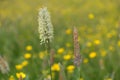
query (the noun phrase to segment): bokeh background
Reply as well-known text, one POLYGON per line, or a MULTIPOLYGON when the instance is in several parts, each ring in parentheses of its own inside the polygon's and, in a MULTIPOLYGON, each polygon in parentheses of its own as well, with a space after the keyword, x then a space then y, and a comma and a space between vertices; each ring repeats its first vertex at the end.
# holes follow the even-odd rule
POLYGON ((73 26, 76 26, 78 30, 79 35, 80 51, 81 54, 83 59, 81 65, 81 73, 80 71, 81 77, 77 79, 80 80, 119 80, 120 78, 120 22, 120 0, 0 0, 0 55, 4 57, 4 58, 8 63, 10 67, 10 72, 9 70, 8 74, 2 74, 0 71, 0 80, 17 80, 17 76, 16 73, 21 72, 23 72, 25 76, 24 80, 48 80, 46 79, 50 77, 47 70, 43 67, 47 66, 46 67, 48 66, 42 63, 46 60, 45 59, 46 54, 44 45, 40 45, 40 43, 38 31, 38 14, 39 8, 46 6, 50 12, 52 23, 54 27, 54 39, 52 45, 52 49, 54 49, 54 58, 55 56, 53 67, 53 71, 54 80, 61 80, 63 79, 59 79, 60 68, 58 64, 59 62, 64 64, 65 71, 66 77, 67 75, 67 80, 74 80, 74 75, 77 75, 73 72, 75 67, 71 62, 73 55, 73 43, 72 36, 73 38, 72 32, 73 26))

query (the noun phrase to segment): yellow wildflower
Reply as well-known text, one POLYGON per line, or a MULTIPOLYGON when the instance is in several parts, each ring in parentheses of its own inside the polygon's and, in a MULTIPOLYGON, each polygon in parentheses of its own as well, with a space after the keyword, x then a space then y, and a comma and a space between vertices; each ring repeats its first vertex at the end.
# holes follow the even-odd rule
POLYGON ((31 58, 31 54, 29 53, 25 53, 24 56, 25 59, 27 59, 31 58))
POLYGON ((51 75, 47 75, 47 79, 50 80, 51 79, 51 75))
POLYGON ((30 45, 26 46, 26 50, 29 51, 33 50, 32 49, 32 47, 33 46, 30 45))
POLYGON ((39 58, 42 59, 44 58, 45 54, 44 52, 40 52, 39 54, 39 58))
POLYGON ((23 66, 19 64, 14 67, 18 70, 20 70, 24 67, 23 66))
POLYGON ((100 44, 100 40, 95 40, 94 43, 95 45, 99 45, 100 44))
POLYGON ((111 32, 110 34, 109 32, 107 35, 107 38, 111 38, 112 36, 111 32))
POLYGON ((22 72, 18 73, 16 73, 17 78, 20 78, 21 76, 22 79, 26 77, 26 74, 22 72))
POLYGON ((84 58, 83 63, 88 63, 88 59, 86 58, 84 58))
POLYGON ((118 46, 120 47, 120 39, 118 42, 118 46))
POLYGON ((60 67, 58 63, 56 63, 52 65, 51 70, 54 71, 60 71, 60 67))
POLYGON ((97 56, 96 52, 91 52, 89 55, 90 58, 95 58, 97 56))
POLYGON ((87 42, 86 46, 87 44, 87 47, 91 47, 92 45, 92 43, 91 42, 87 42))
POLYGON ((70 43, 66 43, 66 47, 70 47, 72 45, 70 43))
POLYGON ((69 54, 63 56, 64 60, 70 60, 72 56, 69 54))
POLYGON ((71 29, 67 29, 65 32, 67 33, 65 34, 69 34, 68 35, 72 33, 72 30, 71 29))
POLYGON ((112 80, 112 78, 106 78, 108 79, 104 79, 107 80, 112 80))
POLYGON ((107 53, 105 52, 107 51, 101 51, 101 56, 104 57, 105 57, 107 53))
POLYGON ((72 73, 74 71, 75 67, 74 65, 70 65, 67 67, 67 71, 70 73, 72 73))
POLYGON ((60 54, 61 54, 65 51, 64 48, 60 48, 60 50, 59 48, 57 52, 60 54))
POLYGON ((115 30, 112 30, 111 33, 114 37, 116 34, 117 34, 115 30))
POLYGON ((114 51, 114 47, 113 46, 109 46, 109 50, 114 51))
POLYGON ((23 61, 21 65, 23 66, 23 67, 28 65, 28 61, 24 60, 26 61, 23 61))
POLYGON ((85 80, 82 78, 80 78, 80 80, 85 80))
POLYGON ((94 14, 90 13, 88 16, 89 19, 94 19, 94 14))
POLYGON ((15 80, 13 75, 12 74, 9 78, 9 80, 15 80))

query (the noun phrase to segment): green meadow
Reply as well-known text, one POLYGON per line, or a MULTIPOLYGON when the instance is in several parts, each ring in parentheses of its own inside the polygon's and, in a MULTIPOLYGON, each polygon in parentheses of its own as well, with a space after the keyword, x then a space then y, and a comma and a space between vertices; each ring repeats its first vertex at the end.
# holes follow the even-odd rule
POLYGON ((0 55, 3 59, 0 59, 0 80, 120 80, 120 23, 120 0, 0 0, 0 55), (51 44, 51 48, 53 51, 53 63, 51 66, 51 75, 50 72, 50 68, 46 61, 50 60, 46 57, 51 53, 47 53, 44 43, 42 46, 40 42, 38 30, 38 13, 40 8, 46 7, 50 13, 52 23, 54 30, 54 38, 51 44), (77 67, 73 64, 74 54, 73 31, 73 27, 76 27, 78 31, 78 39, 80 47, 79 49, 82 60, 79 67, 81 72, 76 72, 77 67), (4 60, 8 65, 9 69, 7 73, 3 73, 4 68, 6 69, 2 63, 4 60), (20 75, 21 75, 23 79, 20 79, 20 75))

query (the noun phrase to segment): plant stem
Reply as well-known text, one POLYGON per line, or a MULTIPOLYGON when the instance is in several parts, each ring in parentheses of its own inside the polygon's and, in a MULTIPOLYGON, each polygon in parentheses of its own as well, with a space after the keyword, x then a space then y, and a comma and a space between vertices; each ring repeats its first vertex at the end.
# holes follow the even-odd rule
POLYGON ((48 63, 50 67, 50 72, 51 80, 52 80, 52 74, 51 68, 51 64, 50 60, 51 62, 50 58, 51 60, 50 49, 51 51, 50 43, 49 39, 45 40, 48 41, 46 43, 46 47, 48 55, 48 63))
POLYGON ((67 80, 66 75, 64 71, 65 70, 63 65, 59 63, 60 69, 60 73, 63 78, 62 80, 67 80))

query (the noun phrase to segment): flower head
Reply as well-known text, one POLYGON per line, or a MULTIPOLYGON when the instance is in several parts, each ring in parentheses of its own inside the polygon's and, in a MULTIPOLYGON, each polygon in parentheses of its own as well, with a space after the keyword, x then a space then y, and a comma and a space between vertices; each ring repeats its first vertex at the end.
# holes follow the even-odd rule
POLYGON ((65 31, 67 35, 70 35, 72 32, 72 30, 70 29, 68 29, 65 31))
POLYGON ((85 80, 82 78, 80 78, 80 80, 85 80))
POLYGON ((39 37, 41 41, 40 42, 41 44, 46 43, 48 43, 49 40, 51 42, 53 38, 53 26, 51 22, 50 15, 46 7, 45 7, 43 8, 42 8, 39 10, 38 21, 39 24, 38 31, 40 35, 39 37))
POLYGON ((70 74, 71 73, 74 71, 75 67, 74 65, 71 65, 67 66, 67 70, 70 74))
POLYGON ((16 65, 15 64, 15 68, 18 70, 20 70, 24 67, 20 64, 16 65))
POLYGON ((87 44, 87 47, 91 47, 92 45, 92 43, 91 42, 87 42, 86 46, 87 44))
POLYGON ((63 57, 64 60, 70 60, 72 56, 69 54, 65 55, 63 57))
POLYGON ((58 63, 56 63, 52 65, 51 70, 54 71, 60 71, 60 67, 58 63))
POLYGON ((78 31, 76 27, 74 27, 73 30, 73 36, 74 48, 74 65, 79 66, 80 66, 80 64, 82 60, 80 53, 80 52, 79 48, 80 50, 79 41, 78 31))
POLYGON ((89 19, 94 19, 94 14, 90 13, 88 16, 89 19))
POLYGON ((9 78, 9 80, 15 80, 13 75, 12 74, 9 78))
POLYGON ((28 65, 28 61, 26 60, 24 61, 20 64, 24 67, 28 65))
POLYGON ((24 56, 25 59, 30 59, 32 55, 30 54, 32 53, 25 53, 24 56))
POLYGON ((95 58, 97 56, 96 52, 91 52, 89 55, 90 58, 95 58))
POLYGON ((26 46, 26 50, 29 51, 33 50, 32 49, 32 47, 33 46, 30 45, 26 46))
POLYGON ((118 44, 119 48, 120 46, 120 39, 117 44, 118 44))
POLYGON ((95 40, 94 43, 95 45, 99 45, 100 44, 100 40, 95 40))
POLYGON ((18 73, 16 73, 17 78, 22 78, 22 79, 26 77, 26 74, 22 72, 18 73))
POLYGON ((88 59, 86 58, 84 58, 83 63, 86 63, 84 64, 88 63, 88 59))
POLYGON ((57 50, 58 54, 61 54, 65 51, 64 48, 60 48, 57 50))

